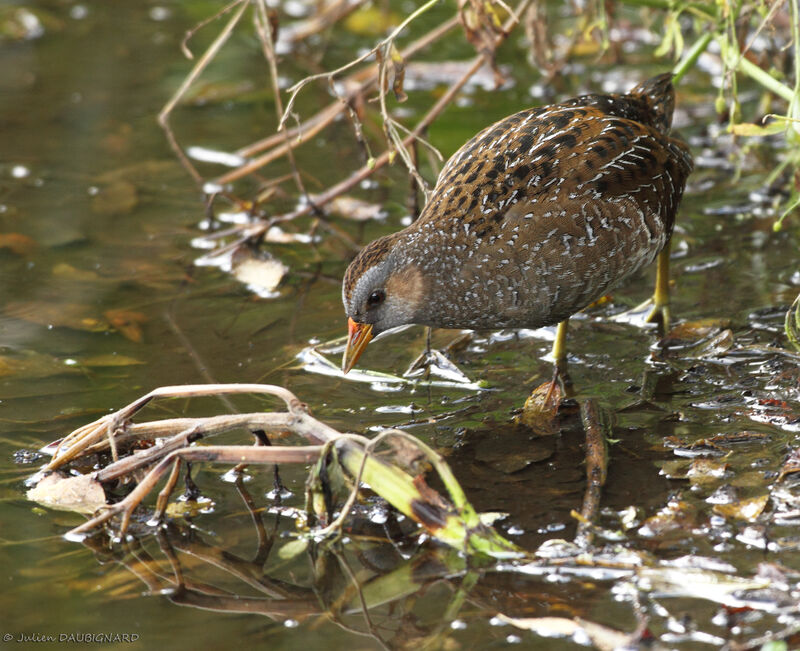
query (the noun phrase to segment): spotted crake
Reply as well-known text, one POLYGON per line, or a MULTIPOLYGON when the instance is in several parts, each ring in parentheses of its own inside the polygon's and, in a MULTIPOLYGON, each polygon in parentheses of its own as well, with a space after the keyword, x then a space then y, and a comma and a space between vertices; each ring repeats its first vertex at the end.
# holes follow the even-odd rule
POLYGON ((411 323, 448 328, 486 329, 546 326, 563 321, 654 260, 669 241, 692 161, 687 145, 669 135, 674 103, 671 75, 664 74, 646 81, 623 95, 585 95, 558 104, 524 110, 487 127, 461 147, 448 161, 419 219, 404 230, 373 241, 360 252, 347 269, 343 284, 343 300, 350 326, 349 344, 343 365, 347 371, 373 336, 394 327, 411 323))

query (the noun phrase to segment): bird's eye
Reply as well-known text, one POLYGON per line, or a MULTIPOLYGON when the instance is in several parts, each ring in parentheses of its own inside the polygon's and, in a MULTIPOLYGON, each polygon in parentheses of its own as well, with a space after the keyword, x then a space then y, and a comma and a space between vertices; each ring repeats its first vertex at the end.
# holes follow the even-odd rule
POLYGON ((379 305, 384 302, 385 298, 385 292, 382 290, 374 290, 369 296, 367 300, 367 305, 370 307, 374 307, 379 305))

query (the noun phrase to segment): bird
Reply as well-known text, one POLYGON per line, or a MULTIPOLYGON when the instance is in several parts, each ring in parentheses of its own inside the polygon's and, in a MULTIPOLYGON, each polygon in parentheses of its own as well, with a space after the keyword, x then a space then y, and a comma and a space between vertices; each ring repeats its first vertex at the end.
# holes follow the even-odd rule
POLYGON ((590 94, 517 112, 485 128, 459 148, 444 166, 419 218, 405 229, 374 240, 359 252, 343 274, 342 297, 348 323, 348 339, 341 366, 346 375, 375 336, 399 326, 417 324, 440 328, 486 330, 558 326, 552 354, 556 362, 566 358, 567 319, 658 258, 657 277, 650 320, 669 320, 669 246, 677 210, 694 163, 687 144, 670 135, 675 96, 671 73, 664 73, 638 84, 625 94, 590 94))

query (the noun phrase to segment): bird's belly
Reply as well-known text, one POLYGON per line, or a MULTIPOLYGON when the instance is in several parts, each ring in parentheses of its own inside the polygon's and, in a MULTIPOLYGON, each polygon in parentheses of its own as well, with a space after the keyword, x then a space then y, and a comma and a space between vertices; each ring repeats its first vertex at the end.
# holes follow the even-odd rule
POLYGON ((443 291, 454 297, 448 326, 456 328, 489 329, 500 328, 534 328, 558 323, 603 296, 626 278, 652 262, 670 235, 654 226, 652 218, 629 201, 612 205, 584 206, 574 214, 549 222, 542 220, 530 225, 530 231, 515 239, 489 242, 475 248, 467 263, 447 274, 443 291))

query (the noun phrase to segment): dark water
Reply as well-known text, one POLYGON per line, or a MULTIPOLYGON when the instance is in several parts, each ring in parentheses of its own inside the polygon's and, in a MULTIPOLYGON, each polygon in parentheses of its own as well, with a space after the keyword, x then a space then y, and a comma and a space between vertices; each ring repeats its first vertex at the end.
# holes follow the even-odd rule
MULTIPOLYGON (((112 642, 117 647, 226 648, 232 643, 280 648, 377 648, 381 639, 390 647, 485 648, 521 643, 527 648, 572 648, 576 642, 543 638, 492 621, 493 615, 579 617, 629 632, 637 628, 637 612, 649 615, 650 628, 666 647, 707 648, 791 625, 775 613, 791 589, 765 596, 772 606, 734 615, 712 600, 629 590, 611 577, 541 577, 501 568, 466 570, 458 554, 429 545, 379 544, 388 532, 398 540, 411 528, 377 512, 354 519, 350 543, 282 560, 280 533, 295 530, 291 509, 303 507, 304 470, 284 467, 284 516, 271 500, 272 470, 252 470, 244 488, 264 522, 256 527, 236 486, 223 480, 226 467, 199 468, 194 479, 214 507, 190 520, 179 519, 158 534, 142 536, 118 545, 96 537, 83 546, 60 538, 81 516, 42 509, 25 499, 24 479, 40 465, 15 462, 16 450, 34 450, 160 385, 203 382, 265 382, 286 386, 336 429, 368 434, 380 426, 401 426, 444 453, 477 510, 508 512, 497 529, 530 551, 552 538, 572 539, 584 489, 584 436, 577 407, 563 409, 558 434, 542 437, 511 421, 533 388, 550 377, 548 332, 483 334, 452 355, 464 373, 490 390, 365 383, 310 372, 297 354, 345 333, 338 283, 352 253, 339 239, 324 234, 318 244, 274 244, 268 249, 290 269, 275 298, 260 298, 228 274, 192 263, 204 253, 192 246, 205 218, 202 194, 177 162, 154 118, 190 67, 177 50, 183 32, 217 5, 34 4, 45 32, 38 38, 0 43, 0 234, 15 234, 0 251, 0 579, 0 634, 42 636, 112 633, 137 635, 136 643, 112 642), (175 568, 179 566, 190 589, 175 592, 175 568), (365 618, 356 585, 370 608, 365 618)), ((800 288, 797 225, 772 233, 773 199, 762 186, 777 154, 767 144, 740 155, 707 135, 715 120, 706 76, 697 71, 681 90, 676 125, 690 141, 697 158, 673 243, 673 313, 679 320, 728 319, 732 340, 716 349, 660 349, 655 332, 611 318, 650 295, 654 269, 619 289, 613 301, 574 319, 569 342, 574 405, 594 397, 611 425, 611 463, 598 524, 614 531, 633 518, 620 540, 622 548, 663 560, 702 557, 731 576, 752 577, 763 563, 780 563, 791 586, 800 572, 797 482, 776 479, 785 457, 796 449, 800 415, 797 358, 781 353, 783 313, 800 288), (708 457, 720 473, 687 475, 692 442, 742 431, 766 435, 723 444, 708 457), (734 491, 737 500, 770 496, 765 510, 751 522, 711 511, 720 491, 734 491), (642 524, 670 504, 679 505, 660 521, 642 524)), ((207 75, 202 97, 177 109, 173 122, 181 142, 229 151, 273 132, 275 119, 257 43, 248 26, 236 34, 207 75)), ((509 55, 511 87, 501 93, 474 88, 431 129, 431 141, 448 154, 480 127, 535 102, 538 73, 509 55)), ((349 126, 341 122, 299 151, 298 162, 314 192, 360 164, 349 126)), ((661 67, 645 62, 645 46, 633 66, 583 63, 569 67, 551 94, 624 89, 661 67)), ((388 209, 384 223, 334 222, 359 243, 399 227, 408 182, 399 166, 356 194, 388 209)), ((426 345, 422 328, 370 346, 363 365, 399 375, 426 345)), ((194 407, 171 401, 151 409, 151 417, 230 411, 221 401, 205 400, 194 407)), ((281 68, 294 81, 314 70, 315 49, 302 49, 281 68)), ((360 38, 348 35, 328 43, 325 66, 341 65, 360 38)), ((323 87, 307 89, 297 107, 306 116, 331 100, 323 87)), ((470 50, 457 41, 429 55, 431 59, 467 58, 470 50)), ((417 91, 408 104, 412 119, 429 103, 429 91, 417 91)), ((237 410, 275 408, 268 400, 235 399, 237 410)), ((438 331, 433 346, 445 347, 458 333, 438 331)), ((279 162, 264 174, 278 177, 289 169, 279 162)), ((198 38, 196 52, 213 37, 213 28, 198 38)), ((292 208, 290 198, 277 201, 276 210, 292 208)), ((308 219, 286 230, 307 231, 308 219)), ((224 442, 249 443, 245 433, 224 442)), ((200 167, 210 178, 222 168, 200 167)))

